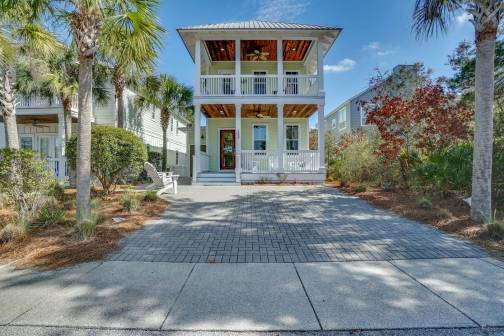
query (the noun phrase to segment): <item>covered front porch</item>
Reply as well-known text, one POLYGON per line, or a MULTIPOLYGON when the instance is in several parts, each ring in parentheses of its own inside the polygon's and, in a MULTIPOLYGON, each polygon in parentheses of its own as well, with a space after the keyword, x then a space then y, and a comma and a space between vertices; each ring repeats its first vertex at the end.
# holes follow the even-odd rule
MULTIPOLYGON (((195 127, 194 138, 195 150, 193 158, 193 182, 213 182, 220 181, 240 183, 271 182, 293 182, 320 183, 325 180, 325 172, 323 142, 320 135, 312 136, 312 143, 310 147, 310 131, 309 118, 317 111, 323 117, 323 105, 311 104, 196 104, 195 125, 201 125, 201 112, 206 118, 205 126, 195 127)), ((324 124, 318 121, 318 125, 324 124)))

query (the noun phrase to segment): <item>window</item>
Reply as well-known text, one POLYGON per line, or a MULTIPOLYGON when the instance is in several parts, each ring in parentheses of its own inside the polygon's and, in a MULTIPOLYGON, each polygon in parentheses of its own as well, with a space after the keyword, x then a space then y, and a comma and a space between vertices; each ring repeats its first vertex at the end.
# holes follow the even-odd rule
POLYGON ((152 119, 155 119, 156 117, 155 107, 153 105, 152 107, 152 116, 151 114, 152 119))
POLYGON ((180 164, 179 163, 179 152, 177 149, 176 154, 176 165, 180 164))
POLYGON ((289 95, 297 95, 298 93, 298 78, 299 72, 295 71, 287 71, 285 72, 286 76, 286 82, 285 93, 289 95))
POLYGON ((170 132, 174 133, 173 132, 173 126, 174 122, 173 117, 170 117, 169 123, 170 125, 170 132))
POLYGON ((177 119, 176 124, 176 135, 180 134, 179 133, 179 122, 177 119))
POLYGON ((267 148, 267 129, 266 125, 254 125, 253 128, 253 140, 254 150, 266 150, 267 148))
POLYGON ((338 126, 339 130, 342 130, 346 128, 347 116, 346 109, 343 109, 338 112, 338 126))
POLYGON ((286 150, 292 150, 297 151, 299 148, 299 126, 297 125, 287 125, 286 128, 286 150))
POLYGON ((266 77, 264 77, 268 74, 264 71, 256 71, 255 70, 254 75, 258 77, 254 77, 254 94, 257 95, 265 95, 266 93, 266 77))
POLYGON ((336 117, 332 119, 331 122, 331 127, 332 129, 336 129, 337 125, 337 117, 336 117))
POLYGON ((30 136, 21 136, 20 140, 20 144, 21 148, 26 149, 33 149, 33 138, 30 136))

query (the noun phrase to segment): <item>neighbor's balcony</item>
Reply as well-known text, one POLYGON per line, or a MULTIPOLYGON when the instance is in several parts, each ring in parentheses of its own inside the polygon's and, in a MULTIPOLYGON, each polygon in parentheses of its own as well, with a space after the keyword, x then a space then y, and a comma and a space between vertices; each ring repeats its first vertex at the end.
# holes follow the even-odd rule
MULTIPOLYGON (((32 95, 27 97, 26 96, 22 96, 18 98, 19 103, 17 108, 22 109, 34 109, 55 108, 61 108, 62 104, 59 98, 56 97, 51 99, 37 95, 32 95)), ((72 99, 71 108, 72 111, 78 111, 78 98, 76 94, 72 99)))
MULTIPOLYGON (((276 75, 240 75, 240 90, 242 96, 274 96, 278 95, 295 96, 315 96, 319 95, 319 77, 316 75, 288 75, 280 77, 276 75), (279 92, 279 80, 283 81, 283 92, 279 92)), ((236 76, 232 75, 204 75, 200 77, 200 86, 201 96, 236 96, 238 92, 236 81, 236 76)))

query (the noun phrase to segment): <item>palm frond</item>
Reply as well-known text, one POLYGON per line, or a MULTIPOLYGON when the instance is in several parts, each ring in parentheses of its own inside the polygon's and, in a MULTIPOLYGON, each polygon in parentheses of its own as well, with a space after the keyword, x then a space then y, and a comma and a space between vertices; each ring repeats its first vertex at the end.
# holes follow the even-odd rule
POLYGON ((417 38, 424 36, 429 37, 437 35, 446 31, 448 25, 454 17, 455 13, 463 8, 465 0, 416 0, 413 15, 413 30, 415 31, 417 38))

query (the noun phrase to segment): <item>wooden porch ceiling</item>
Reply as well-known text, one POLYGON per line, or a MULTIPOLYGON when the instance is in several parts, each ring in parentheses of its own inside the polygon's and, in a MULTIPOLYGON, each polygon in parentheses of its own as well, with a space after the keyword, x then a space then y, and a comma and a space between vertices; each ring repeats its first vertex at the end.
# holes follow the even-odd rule
MULTIPOLYGON (((242 118, 259 118, 264 117, 277 118, 277 107, 273 104, 242 104, 241 114, 242 118)), ((204 104, 201 107, 204 114, 209 118, 235 118, 235 106, 232 104, 204 104)), ((286 104, 284 107, 284 118, 309 118, 317 109, 317 105, 313 104, 286 104)))
MULTIPOLYGON (((276 61, 277 57, 277 45, 275 40, 242 40, 240 51, 241 61, 276 61)), ((213 61, 235 61, 235 40, 207 40, 205 43, 211 59, 213 61)), ((283 40, 283 57, 284 61, 303 61, 305 58, 311 44, 311 40, 283 40)))

